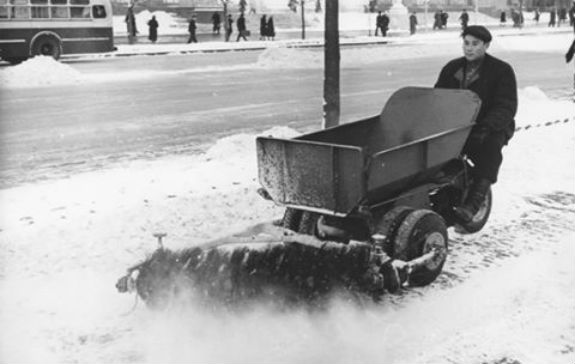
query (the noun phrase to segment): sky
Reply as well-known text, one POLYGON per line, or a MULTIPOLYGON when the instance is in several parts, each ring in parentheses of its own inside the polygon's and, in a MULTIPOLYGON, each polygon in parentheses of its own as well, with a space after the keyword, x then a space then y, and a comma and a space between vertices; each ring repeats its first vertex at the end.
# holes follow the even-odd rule
MULTIPOLYGON (((196 306, 170 312, 153 312, 129 295, 118 295, 113 284, 128 268, 152 252, 155 246, 152 232, 167 231, 166 247, 176 249, 198 244, 280 216, 283 210, 258 196, 254 138, 258 135, 247 132, 220 139, 205 153, 189 156, 168 156, 146 161, 136 160, 116 167, 0 190, 0 336, 0 363, 286 363, 303 362, 326 363, 482 363, 559 364, 575 362, 575 266, 572 259, 575 253, 575 108, 572 100, 551 100, 535 84, 519 89, 518 131, 504 151, 505 159, 498 184, 494 186, 495 207, 487 227, 477 235, 460 235, 450 230, 450 252, 443 274, 432 285, 385 297, 380 305, 358 307, 336 297, 327 311, 316 313, 300 310, 279 312, 261 305, 241 314, 214 314, 196 306)), ((71 66, 42 57, 0 70, 2 88, 58 87, 70 83, 115 82, 113 78, 134 76, 102 75, 97 79, 77 72, 71 66), (40 81, 40 75, 55 74, 54 78, 40 81)), ((492 46, 507 49, 536 49, 562 57, 569 36, 536 35, 498 38, 492 46)), ((278 47, 263 52, 258 61, 248 67, 286 67, 285 56, 294 64, 319 67, 318 62, 307 50, 289 50, 278 47)), ((391 55, 373 53, 366 57, 355 49, 343 52, 343 64, 383 60, 391 55)), ((300 131, 279 126, 260 134, 288 138, 298 135, 300 131)), ((393 57, 418 55, 418 50, 408 44, 405 52, 393 57)), ((226 72, 216 67, 197 71, 226 72)), ((426 38, 431 43, 449 40, 426 38)))

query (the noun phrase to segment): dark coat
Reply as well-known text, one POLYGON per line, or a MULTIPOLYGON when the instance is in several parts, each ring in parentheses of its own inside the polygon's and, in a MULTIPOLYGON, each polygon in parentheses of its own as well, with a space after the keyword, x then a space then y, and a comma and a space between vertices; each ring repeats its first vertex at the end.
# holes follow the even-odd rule
MULTIPOLYGON (((504 131, 508 141, 512 137, 515 129, 515 123, 514 119, 517 109, 517 90, 515 74, 513 69, 509 64, 490 55, 486 54, 479 72, 479 77, 469 84, 468 89, 475 92, 482 101, 481 107, 476 122, 486 127, 492 132, 499 131, 504 131)), ((451 61, 443 68, 435 85, 436 88, 441 88, 458 89, 462 88, 460 80, 461 71, 468 61, 462 57, 451 61)))
POLYGON ((149 33, 149 40, 152 40, 150 41, 155 42, 157 39, 157 30, 159 25, 156 19, 154 18, 152 18, 152 19, 148 21, 149 33))

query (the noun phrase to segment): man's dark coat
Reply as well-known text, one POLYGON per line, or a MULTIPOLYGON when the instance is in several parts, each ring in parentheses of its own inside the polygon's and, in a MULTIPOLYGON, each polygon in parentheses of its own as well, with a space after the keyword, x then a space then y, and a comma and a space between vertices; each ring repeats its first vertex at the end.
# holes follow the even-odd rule
MULTIPOLYGON (((477 118, 476 123, 486 127, 492 132, 504 131, 508 141, 512 137, 515 129, 515 124, 514 117, 517 110, 517 89, 515 75, 511 66, 505 62, 487 54, 486 54, 480 69, 478 77, 468 85, 467 89, 473 91, 480 97, 482 104, 477 118)), ((436 88, 441 88, 458 89, 462 88, 461 78, 463 74, 462 72, 467 62, 465 58, 461 57, 450 62, 443 68, 435 85, 436 88)))

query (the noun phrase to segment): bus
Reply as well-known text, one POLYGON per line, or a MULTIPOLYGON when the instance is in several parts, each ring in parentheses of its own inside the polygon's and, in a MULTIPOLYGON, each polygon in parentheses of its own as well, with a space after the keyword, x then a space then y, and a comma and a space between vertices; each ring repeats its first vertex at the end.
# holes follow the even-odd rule
POLYGON ((13 64, 19 63, 28 58, 38 55, 44 55, 51 56, 55 59, 59 59, 62 54, 109 52, 114 50, 112 7, 109 0, 0 0, 0 58, 13 64))

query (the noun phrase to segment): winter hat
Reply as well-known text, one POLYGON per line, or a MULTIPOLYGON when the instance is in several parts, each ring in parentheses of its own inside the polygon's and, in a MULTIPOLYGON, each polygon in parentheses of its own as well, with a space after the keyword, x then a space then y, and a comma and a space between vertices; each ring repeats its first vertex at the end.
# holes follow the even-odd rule
POLYGON ((470 35, 475 37, 481 40, 486 43, 488 43, 492 40, 492 36, 488 29, 483 26, 477 25, 473 25, 465 28, 460 36, 465 37, 466 35, 470 35))

